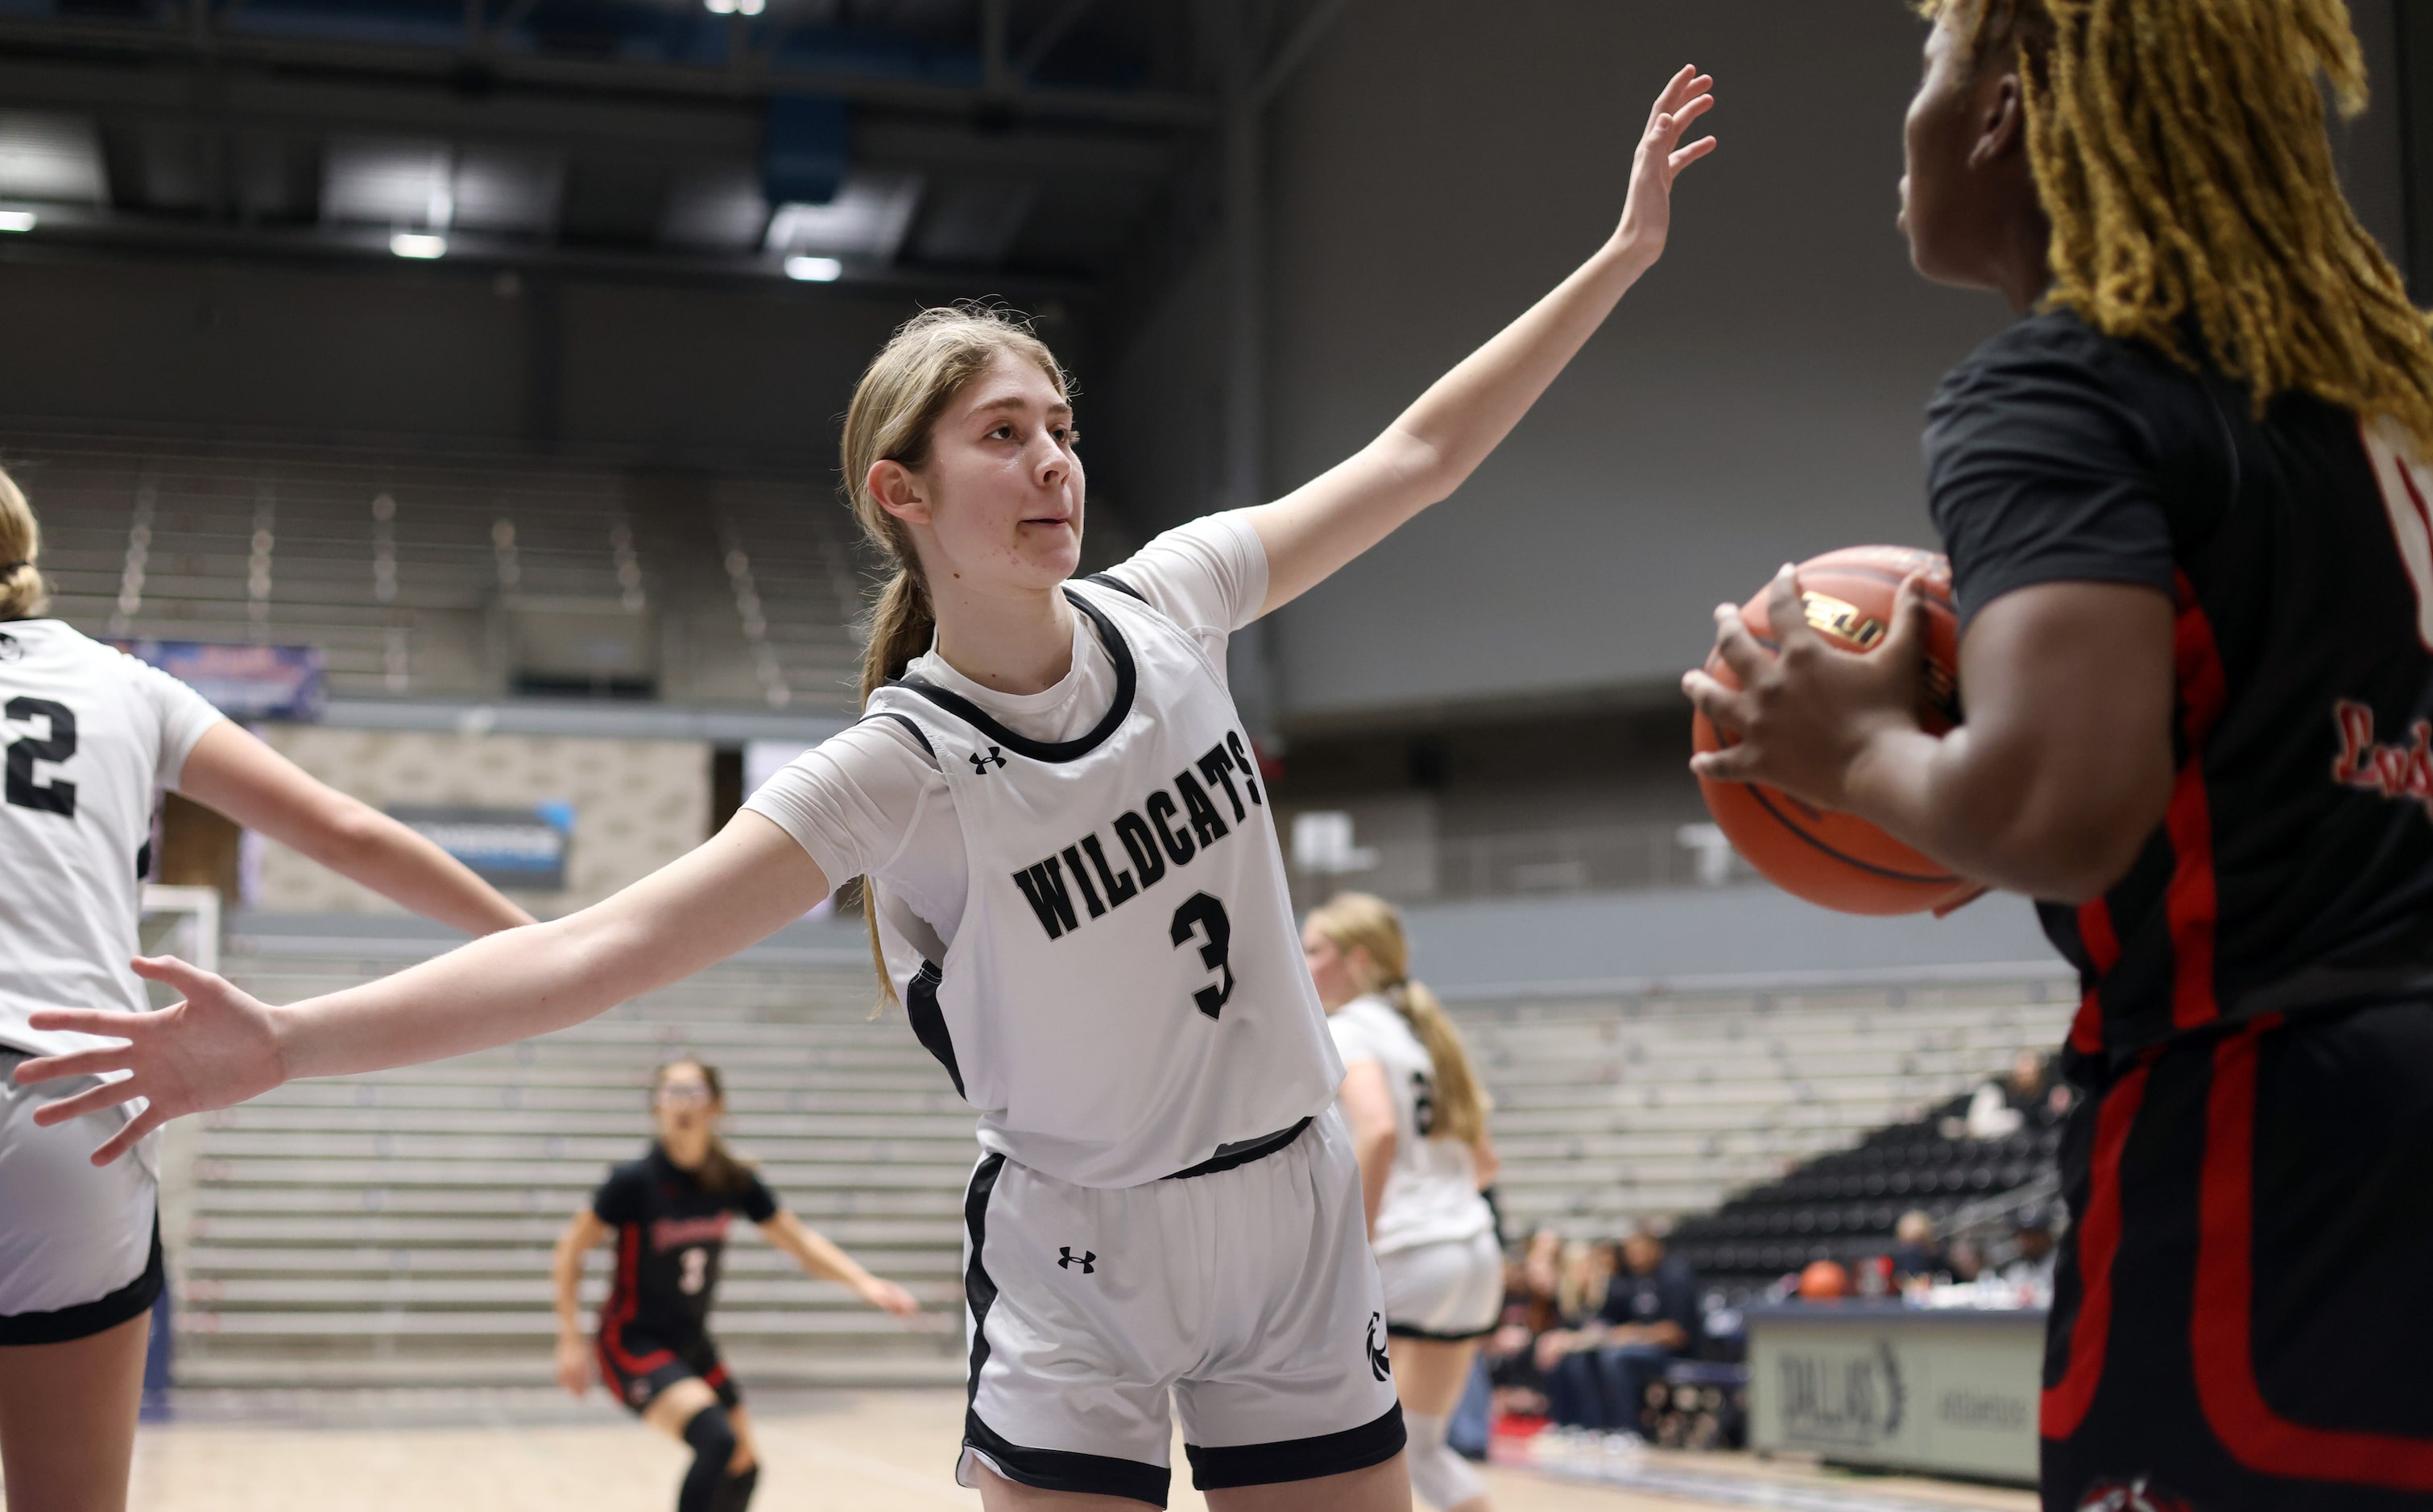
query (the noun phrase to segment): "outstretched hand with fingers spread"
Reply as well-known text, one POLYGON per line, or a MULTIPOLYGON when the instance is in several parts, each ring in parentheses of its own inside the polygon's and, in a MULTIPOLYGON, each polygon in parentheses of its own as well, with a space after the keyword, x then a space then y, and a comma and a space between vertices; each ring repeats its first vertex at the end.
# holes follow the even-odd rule
POLYGON ((1806 618, 1795 568, 1785 565, 1769 586, 1766 615, 1778 648, 1769 653, 1732 604, 1716 607, 1716 653, 1742 684, 1736 691, 1703 671, 1688 671, 1681 682, 1686 694, 1732 744, 1693 757, 1693 771, 1709 779, 1765 783, 1822 807, 1846 810, 1852 774, 1875 737, 1888 730, 1915 730, 1924 643, 1924 609, 1915 576, 1900 585, 1890 632, 1882 644, 1864 654, 1838 650, 1818 634, 1806 618))
POLYGON ((1686 167, 1712 152, 1719 144, 1711 134, 1682 146, 1681 139, 1689 127, 1713 107, 1712 77, 1686 65, 1669 82, 1652 107, 1646 127, 1635 153, 1627 199, 1616 234, 1617 240, 1652 263, 1663 250, 1671 225, 1670 193, 1675 178, 1686 167))
POLYGON ((147 1133, 176 1116, 230 1106, 264 1093, 288 1079, 272 1010, 218 977, 174 958, 139 958, 132 962, 136 974, 180 992, 183 1000, 159 1012, 136 1013, 86 1010, 42 1010, 29 1015, 32 1028, 74 1031, 115 1038, 126 1043, 25 1062, 14 1078, 22 1085, 72 1077, 130 1072, 127 1077, 43 1105, 32 1113, 35 1123, 46 1127, 142 1096, 148 1106, 92 1156, 96 1166, 117 1160, 147 1133))

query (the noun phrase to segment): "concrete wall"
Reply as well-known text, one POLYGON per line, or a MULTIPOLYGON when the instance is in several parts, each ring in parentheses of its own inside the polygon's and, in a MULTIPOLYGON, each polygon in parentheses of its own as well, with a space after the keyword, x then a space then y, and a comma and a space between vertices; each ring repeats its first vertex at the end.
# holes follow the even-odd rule
POLYGON ((10 333, 10 362, 0 365, 0 417, 383 441, 429 440, 524 445, 653 462, 774 457, 832 468, 838 422, 857 375, 892 327, 919 306, 907 291, 769 284, 718 287, 496 274, 477 267, 373 263, 213 263, 185 261, 61 261, 24 246, 0 249, 0 322, 10 333))
MULTIPOLYGON (((1932 288, 1914 276, 1894 226, 1901 118, 1917 74, 1921 25, 1894 0, 1716 0, 1688 8, 1635 0, 1403 0, 1355 5, 1279 104, 1272 121, 1271 488, 1288 488, 1358 447, 1435 377, 1567 273, 1610 230, 1650 95, 1675 66, 1693 60, 1717 75, 1719 152, 1681 184, 1673 248, 1512 438, 1461 492, 1280 617, 1277 657, 1287 718, 1517 694, 1658 689, 1705 651, 1710 604, 1753 591, 1779 561, 1858 541, 1933 542, 1920 496, 1920 412, 1940 373, 2009 317, 1994 297, 1932 288)), ((2400 223, 2396 89, 2385 88, 2347 153, 2368 224, 2394 237, 2400 223)), ((1171 392, 1124 397, 1133 419, 1173 412, 1209 382, 1209 296, 1141 334, 1172 363, 1171 392)), ((2369 46, 2389 58, 2390 0, 2363 0, 2356 11, 2369 46)), ((1172 463, 1150 495, 1183 491, 1172 463)), ((1153 378, 1158 365, 1136 354, 1126 368, 1153 378)))
MULTIPOLYGON (((570 803, 575 812, 564 892, 517 897, 535 913, 552 917, 596 902, 701 844, 708 827, 710 748, 698 741, 582 739, 275 725, 263 732, 271 744, 313 775, 380 808, 398 804, 519 807, 553 801, 570 803)), ((397 906, 274 843, 264 842, 254 907, 274 914, 397 913, 397 906)))

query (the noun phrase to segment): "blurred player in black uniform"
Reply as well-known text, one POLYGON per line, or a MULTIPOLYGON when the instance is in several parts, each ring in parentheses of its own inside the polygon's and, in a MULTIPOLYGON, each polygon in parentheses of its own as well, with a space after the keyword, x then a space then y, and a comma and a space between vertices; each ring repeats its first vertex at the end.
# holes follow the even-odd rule
POLYGON ((2038 898, 2048 931, 2085 983, 2067 1065, 2081 1089, 2063 1156, 2073 1224, 2057 1280, 2041 1419, 2047 1508, 2400 1508, 2433 1497, 2433 346, 2394 269, 2348 210, 2329 153, 2322 79, 2343 109, 2362 106, 2363 64, 2340 0, 1933 0, 1924 78, 1908 116, 1903 223, 1922 274, 2002 293, 2021 317, 1946 378, 1925 437, 1931 510, 1954 565, 1967 723, 1943 739, 1916 728, 1916 601, 1879 655, 1839 654, 1806 631, 1788 569, 1773 587, 1778 660, 1719 610, 1719 647, 1749 690, 1738 695, 1693 672, 1684 686, 1742 743, 1694 763, 1711 775, 1763 780, 1874 821, 1965 875, 2038 898))
POLYGON ((588 1387, 594 1353, 583 1336, 578 1301, 583 1252, 614 1236, 618 1252, 610 1291, 599 1314, 595 1358, 603 1380, 628 1408, 693 1449, 696 1457, 679 1491, 677 1512, 742 1512, 757 1483, 757 1458, 740 1396, 706 1329, 731 1215, 740 1212, 812 1276, 842 1282, 871 1305, 909 1317, 918 1305, 902 1285, 874 1277, 830 1242, 784 1210, 755 1172, 727 1150, 717 1132, 725 1106, 715 1068, 686 1059, 661 1067, 653 1081, 655 1143, 641 1159, 614 1169, 587 1210, 577 1214, 556 1246, 553 1271, 560 1333, 556 1365, 561 1384, 580 1397, 588 1387))

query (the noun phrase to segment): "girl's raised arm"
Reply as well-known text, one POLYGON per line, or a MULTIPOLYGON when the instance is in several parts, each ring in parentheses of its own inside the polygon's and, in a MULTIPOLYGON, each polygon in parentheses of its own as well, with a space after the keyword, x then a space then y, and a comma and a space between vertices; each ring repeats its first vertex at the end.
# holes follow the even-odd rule
POLYGON ((1684 130, 1712 107, 1711 78, 1685 65, 1657 98, 1635 155, 1625 208, 1613 236, 1590 260, 1527 312, 1434 384, 1378 437, 1350 458, 1280 500, 1245 510, 1268 555, 1268 590, 1261 613, 1270 612, 1319 584, 1427 506, 1451 495, 1505 437, 1663 249, 1670 227, 1670 192, 1675 177, 1717 145, 1711 135, 1681 146, 1684 130))
POLYGON ((240 1103, 291 1079, 362 1072, 459 1055, 564 1028, 721 960, 799 917, 827 894, 829 883, 800 845, 774 823, 746 809, 707 843, 598 905, 555 921, 494 934, 385 978, 283 1007, 265 1006, 220 978, 170 957, 138 960, 137 972, 183 993, 184 1000, 158 1013, 38 1010, 31 1027, 108 1035, 128 1043, 26 1062, 16 1072, 21 1085, 70 1076, 130 1072, 129 1076, 36 1110, 35 1122, 45 1126, 142 1096, 149 1105, 93 1157, 97 1165, 116 1159, 153 1128, 176 1116, 240 1103))

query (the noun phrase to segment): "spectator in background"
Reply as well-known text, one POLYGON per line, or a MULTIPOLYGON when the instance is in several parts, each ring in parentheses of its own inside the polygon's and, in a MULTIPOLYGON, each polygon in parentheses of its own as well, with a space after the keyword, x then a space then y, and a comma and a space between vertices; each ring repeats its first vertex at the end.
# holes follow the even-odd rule
POLYGON ((2015 1220, 2013 1242, 2016 1251, 2014 1259, 2002 1269, 2001 1280, 2014 1286, 2050 1293, 2053 1282, 2056 1255, 2051 1216, 2040 1204, 2022 1208, 2015 1220))
POLYGON ((1974 1283, 1983 1272, 1984 1265, 1981 1249, 1974 1241, 1964 1238, 1951 1240, 1945 1252, 1944 1272, 1956 1283, 1974 1283))
POLYGON ((1660 1379, 1672 1359, 1695 1351, 1703 1326, 1695 1275, 1684 1260, 1668 1254, 1660 1235, 1642 1226, 1622 1243, 1621 1266, 1613 1273, 1596 1316, 1576 1329, 1548 1333, 1537 1341, 1538 1364, 1549 1373, 1550 1415, 1557 1422, 1608 1430, 1638 1431, 1648 1386, 1660 1379))
POLYGON ((1521 1258, 1507 1263, 1506 1298, 1501 1322, 1481 1351, 1498 1413, 1524 1417, 1541 1417, 1547 1410, 1545 1373, 1539 1368, 1535 1345, 1542 1334, 1562 1326, 1559 1302, 1563 1241, 1557 1231, 1543 1228, 1533 1234, 1521 1258))
POLYGON ((1897 1285, 1914 1277, 1931 1276, 1943 1267, 1943 1259, 1934 1241, 1933 1219, 1925 1211, 1914 1209, 1901 1215, 1896 1225, 1895 1243, 1891 1255, 1894 1283, 1897 1285))

